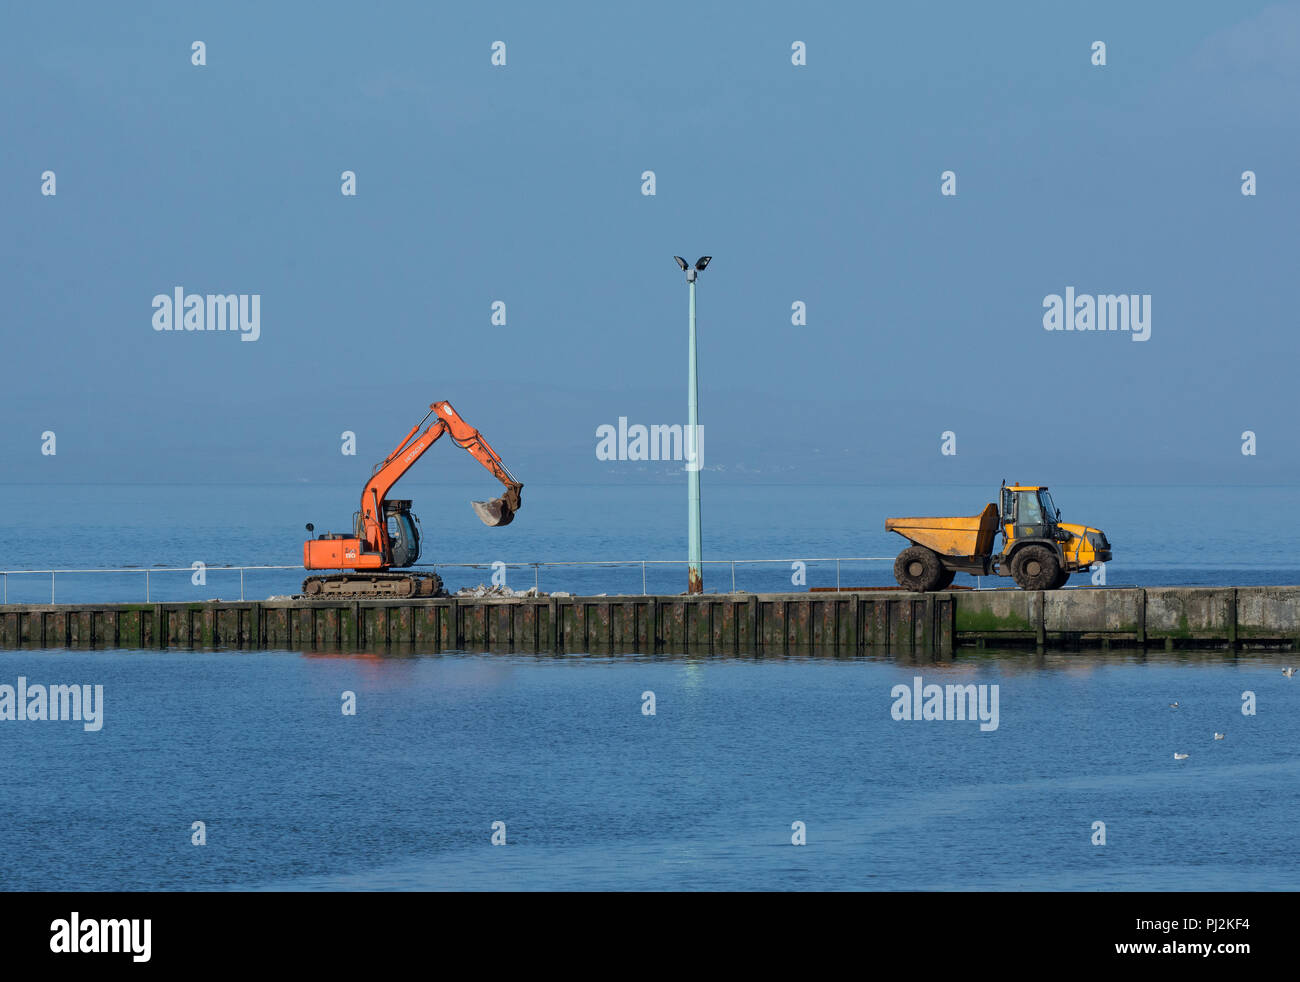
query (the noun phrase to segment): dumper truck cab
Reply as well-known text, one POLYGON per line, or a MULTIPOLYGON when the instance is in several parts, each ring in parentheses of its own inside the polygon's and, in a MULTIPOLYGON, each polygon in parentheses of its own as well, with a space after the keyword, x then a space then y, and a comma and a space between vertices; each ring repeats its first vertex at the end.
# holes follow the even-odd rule
POLYGON ((1087 526, 1063 523, 1047 487, 1002 484, 998 504, 988 503, 980 514, 968 517, 887 518, 885 528, 901 535, 911 543, 897 557, 894 570, 898 584, 909 591, 926 592, 948 588, 958 571, 980 576, 1010 576, 1022 590, 1048 590, 1063 587, 1071 574, 1089 569, 1095 563, 1111 560, 1111 547, 1103 532, 1087 526), (994 551, 998 534, 1002 536, 1002 549, 994 551))

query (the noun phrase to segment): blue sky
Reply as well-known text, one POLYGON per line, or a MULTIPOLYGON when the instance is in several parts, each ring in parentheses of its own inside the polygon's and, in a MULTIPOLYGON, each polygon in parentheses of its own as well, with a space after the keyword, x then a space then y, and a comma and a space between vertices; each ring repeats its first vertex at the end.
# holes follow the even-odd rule
MULTIPOLYGON (((11 4, 0 17, 0 260, 6 376, 0 400, 1 481, 359 481, 435 399, 448 399, 489 438, 525 484, 682 479, 675 467, 597 461, 595 431, 601 424, 685 422, 686 288, 672 254, 716 257, 700 282, 701 411, 709 482, 1096 482, 1289 483, 1297 480, 1295 260, 1300 104, 1300 4, 1097 4, 1074 10, 1027 4, 703 4, 678 7, 531 3, 334 5, 11 4), (153 331, 151 299, 174 290, 261 295, 261 338, 153 331), (1152 295, 1152 338, 1042 330, 1043 297, 1065 291, 1152 295), (357 433, 358 457, 339 454, 341 431, 357 433), (342 171, 357 173, 357 196, 340 195, 342 171), (957 196, 940 195, 942 171, 956 172, 957 196), (1258 195, 1241 195, 1242 171, 1257 173, 1258 195), (490 325, 493 301, 507 303, 507 326, 490 325), (1093 41, 1106 41, 1107 65, 1090 64, 1093 41), (792 302, 807 303, 807 325, 790 324, 792 302), (57 173, 57 195, 40 194, 43 171, 57 173), (940 454, 942 432, 956 433, 957 456, 940 454), (1257 433, 1257 455, 1241 454, 1243 430, 1257 433), (807 65, 791 65, 792 42, 806 42, 807 65), (205 42, 207 65, 191 65, 192 41, 205 42), (57 433, 57 455, 40 454, 44 431, 57 433), (507 43, 506 66, 490 64, 495 40, 507 43), (656 195, 641 195, 644 170, 656 172, 656 195)), ((478 479, 469 457, 444 451, 420 465, 425 479, 478 479)))

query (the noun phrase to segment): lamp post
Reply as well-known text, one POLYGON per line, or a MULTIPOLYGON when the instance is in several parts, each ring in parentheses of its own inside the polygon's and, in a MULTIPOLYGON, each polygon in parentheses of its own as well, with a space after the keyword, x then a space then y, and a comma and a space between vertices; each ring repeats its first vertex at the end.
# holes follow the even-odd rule
POLYGON ((700 491, 701 442, 699 438, 696 324, 696 275, 706 268, 712 256, 700 257, 692 268, 681 256, 674 256, 675 261, 686 274, 689 290, 688 396, 688 423, 684 441, 689 453, 693 451, 693 459, 687 460, 688 482, 688 594, 703 594, 701 554, 702 550, 700 491))

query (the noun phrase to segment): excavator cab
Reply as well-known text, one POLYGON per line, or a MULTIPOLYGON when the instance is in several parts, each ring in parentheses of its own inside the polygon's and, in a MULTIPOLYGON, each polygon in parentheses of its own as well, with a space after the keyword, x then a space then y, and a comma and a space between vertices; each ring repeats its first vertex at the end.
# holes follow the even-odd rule
POLYGON ((385 500, 384 505, 385 521, 390 553, 390 566, 397 568, 409 567, 418 561, 420 553, 419 519, 411 510, 412 500, 385 500))

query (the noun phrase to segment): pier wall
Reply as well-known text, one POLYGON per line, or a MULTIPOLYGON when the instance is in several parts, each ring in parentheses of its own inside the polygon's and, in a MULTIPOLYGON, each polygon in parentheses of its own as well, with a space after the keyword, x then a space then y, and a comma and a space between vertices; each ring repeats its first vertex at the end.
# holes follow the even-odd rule
POLYGON ((1300 646, 1300 586, 1270 587, 1083 589, 1042 592, 1008 590, 956 591, 927 594, 886 591, 581 597, 396 599, 0 606, 0 646, 11 648, 234 648, 375 650, 398 644, 428 650, 487 650, 548 652, 709 650, 720 653, 786 653, 815 649, 944 651, 961 645, 1055 647, 1161 646, 1166 648, 1216 646, 1294 649, 1300 646))

